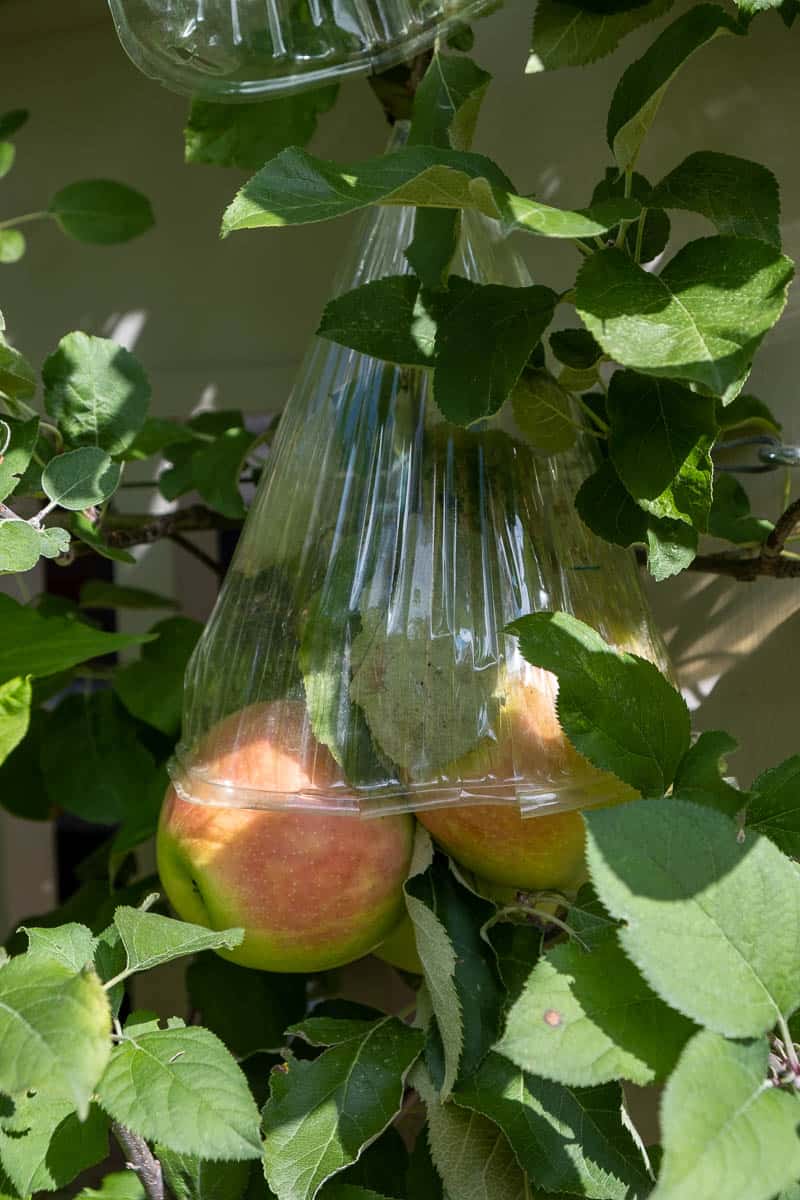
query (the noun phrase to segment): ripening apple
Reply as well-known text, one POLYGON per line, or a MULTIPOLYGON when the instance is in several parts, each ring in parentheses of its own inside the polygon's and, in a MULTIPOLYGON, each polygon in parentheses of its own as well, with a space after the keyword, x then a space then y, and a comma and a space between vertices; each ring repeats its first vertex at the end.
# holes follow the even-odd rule
POLYGON ((492 795, 502 802, 435 808, 417 813, 418 819, 455 860, 490 885, 526 890, 552 889, 574 891, 585 879, 585 833, 580 808, 596 804, 614 804, 635 798, 636 792, 617 778, 594 767, 574 749, 559 726, 554 703, 554 691, 542 672, 533 672, 534 682, 516 680, 508 684, 497 724, 497 740, 481 744, 444 772, 448 777, 461 780, 465 790, 486 791, 486 777, 493 778, 492 795), (543 791, 550 785, 554 794, 567 787, 576 806, 564 811, 542 809, 541 815, 522 816, 517 802, 526 780, 536 780, 543 791))
MULTIPOLYGON (((210 806, 181 798, 172 787, 165 797, 157 838, 158 867, 164 888, 180 918, 217 930, 235 926, 245 928, 243 945, 222 955, 239 965, 277 972, 319 971, 346 964, 372 951, 400 923, 404 910, 402 888, 410 862, 414 829, 413 817, 403 814, 363 820, 355 816, 295 808, 269 810, 210 806)), ((307 726, 305 705, 294 700, 254 705, 222 721, 206 737, 196 761, 206 777, 266 791, 292 793, 336 786, 336 795, 342 792, 340 769, 326 747, 315 741, 307 726)))

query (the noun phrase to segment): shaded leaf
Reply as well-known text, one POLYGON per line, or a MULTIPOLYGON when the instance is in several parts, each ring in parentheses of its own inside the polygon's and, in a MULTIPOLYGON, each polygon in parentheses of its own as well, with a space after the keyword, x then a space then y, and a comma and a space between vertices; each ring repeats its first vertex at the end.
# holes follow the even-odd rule
POLYGON ((150 640, 147 635, 109 634, 64 617, 43 617, 32 608, 19 604, 10 597, 0 594, 0 624, 4 635, 0 645, 0 683, 25 673, 35 677, 52 675, 89 659, 150 640))
POLYGON ((762 773, 752 785, 752 792, 747 809, 747 827, 755 832, 765 834, 786 854, 794 858, 800 858, 800 756, 795 755, 778 766, 762 773))
POLYGON ((194 97, 184 134, 186 163, 257 169, 285 147, 306 145, 315 132, 318 117, 332 108, 338 95, 338 83, 250 104, 221 104, 194 97))
POLYGON ((437 52, 433 56, 414 97, 413 119, 408 139, 408 145, 436 146, 466 151, 470 148, 480 107, 487 88, 492 77, 469 58, 442 55, 437 52))
POLYGON ((714 482, 714 494, 708 522, 708 532, 714 536, 726 539, 738 544, 751 542, 762 543, 773 529, 773 523, 766 519, 752 516, 749 498, 743 486, 732 474, 718 472, 714 482))
POLYGON ((97 554, 112 561, 132 564, 136 561, 134 557, 129 551, 112 546, 104 540, 95 522, 82 513, 73 513, 70 522, 70 531, 81 541, 88 545, 97 554))
POLYGON ((538 449, 548 453, 555 453, 568 449, 574 444, 577 433, 577 426, 571 414, 572 402, 570 395, 546 370, 531 371, 525 369, 511 392, 512 409, 517 426, 526 439, 538 449))
POLYGON ((507 628, 519 638, 520 652, 529 663, 553 672, 559 680, 557 707, 560 724, 576 748, 595 766, 610 771, 643 794, 663 793, 672 782, 677 767, 689 745, 690 719, 682 697, 650 661, 612 649, 595 630, 565 613, 540 612, 519 619, 507 628))
POLYGON ((692 382, 730 401, 741 388, 761 339, 780 317, 793 271, 792 263, 767 243, 754 239, 711 237, 687 243, 657 275, 645 271, 620 250, 610 248, 592 255, 583 265, 576 281, 576 306, 586 325, 611 359, 644 373, 692 382))
MULTIPOLYGON (((24 355, 0 338, 0 392, 13 399, 30 400, 35 393, 37 384, 35 371, 24 355)), ((3 419, 14 429, 16 424, 15 420, 4 415, 3 419)))
POLYGON ((777 180, 770 170, 762 165, 739 157, 708 151, 700 151, 690 155, 661 181, 652 192, 648 202, 652 207, 688 210, 706 216, 721 234, 759 238, 780 248, 780 200, 777 180))
POLYGON ((246 510, 239 488, 239 478, 248 452, 257 436, 243 428, 235 429, 228 430, 214 441, 198 448, 191 459, 191 473, 193 483, 200 495, 212 509, 232 518, 244 518, 246 510))
MULTIPOLYGON (((38 417, 34 416, 30 420, 22 421, 4 415, 2 420, 10 430, 10 442, 4 453, 0 458, 0 502, 13 493, 30 462, 37 441, 39 422, 38 417)), ((0 390, 4 390, 3 351, 9 349, 0 345, 0 390)), ((0 445, 3 440, 3 431, 0 425, 0 445)))
POLYGON ((251 1172, 260 1168, 247 1162, 214 1162, 183 1154, 179 1154, 156 1143, 155 1151, 164 1173, 165 1180, 175 1200, 240 1200, 247 1187, 251 1172))
POLYGON ((657 517, 681 520, 700 530, 706 529, 712 497, 713 466, 710 452, 717 430, 714 401, 671 381, 647 378, 630 371, 617 371, 612 377, 607 396, 607 410, 611 425, 609 436, 609 453, 616 471, 627 490, 641 508, 657 517))
POLYGON ((174 609, 178 607, 178 602, 172 598, 144 589, 120 585, 107 580, 93 579, 85 582, 81 587, 79 604, 82 609, 114 609, 118 608, 139 610, 154 609, 174 609))
POLYGON ((607 124, 607 140, 621 169, 631 168, 638 155, 641 144, 656 115, 667 86, 678 70, 695 51, 720 34, 740 32, 733 18, 717 5, 703 3, 694 6, 671 23, 655 40, 642 57, 631 64, 622 75, 611 102, 607 124))
POLYGON ((150 384, 140 363, 128 350, 111 340, 75 331, 62 338, 56 351, 45 362, 42 370, 46 411, 57 423, 65 438, 72 444, 97 446, 114 456, 128 448, 143 425, 150 397, 150 384))
POLYGON ((65 1188, 78 1174, 102 1161, 108 1155, 108 1120, 93 1104, 90 1108, 87 1119, 80 1122, 71 1101, 51 1098, 40 1091, 14 1097, 14 1113, 0 1119, 0 1163, 21 1196, 65 1188))
POLYGON ((734 818, 747 803, 748 794, 741 792, 723 778, 727 771, 727 755, 738 749, 738 742, 727 733, 720 731, 704 731, 685 754, 676 771, 674 785, 684 799, 711 806, 734 818))
POLYGON ((76 511, 102 504, 118 488, 122 466, 113 462, 106 452, 96 447, 85 446, 54 457, 47 464, 42 473, 42 487, 49 499, 63 508, 76 511))
POLYGON ((269 1184, 280 1200, 312 1200, 322 1184, 358 1158, 363 1148, 378 1136, 401 1109, 405 1076, 421 1050, 423 1034, 390 1016, 371 1023, 354 1022, 353 1036, 328 1050, 313 1060, 294 1059, 271 1075, 271 1097, 263 1111, 265 1170, 269 1184))
POLYGON ((402 365, 430 366, 432 361, 436 324, 419 295, 420 281, 412 275, 384 277, 361 286, 334 299, 327 304, 317 331, 319 335, 363 353, 402 365))
POLYGON ((140 659, 121 668, 115 675, 114 688, 116 694, 131 714, 169 736, 175 736, 180 729, 183 700, 183 681, 188 661, 202 631, 200 622, 181 616, 167 618, 154 625, 150 632, 158 637, 144 648, 140 659))
POLYGON ((622 1121, 622 1091, 616 1083, 595 1088, 571 1089, 526 1073, 498 1054, 491 1054, 471 1081, 453 1095, 454 1103, 486 1116, 503 1130, 529 1180, 547 1192, 565 1192, 602 1200, 630 1200, 648 1195, 653 1187, 640 1152, 622 1121))
POLYGON ((653 0, 643 4, 598 6, 573 3, 568 0, 539 0, 535 12, 530 56, 526 66, 526 73, 583 65, 594 62, 610 54, 624 37, 637 28, 659 17, 669 10, 673 0, 653 0))
POLYGON ((134 189, 118 182, 103 180, 91 180, 73 183, 58 191, 52 199, 48 210, 55 218, 65 233, 81 242, 100 244, 112 244, 128 241, 146 232, 154 223, 152 208, 147 198, 134 189))
POLYGON ((294 974, 282 975, 248 969, 226 961, 216 955, 204 954, 189 965, 186 975, 186 983, 192 1004, 201 1014, 203 1024, 209 1028, 240 1058, 264 1050, 277 1051, 284 1045, 286 1029, 304 1015, 306 1004, 305 979, 294 974))

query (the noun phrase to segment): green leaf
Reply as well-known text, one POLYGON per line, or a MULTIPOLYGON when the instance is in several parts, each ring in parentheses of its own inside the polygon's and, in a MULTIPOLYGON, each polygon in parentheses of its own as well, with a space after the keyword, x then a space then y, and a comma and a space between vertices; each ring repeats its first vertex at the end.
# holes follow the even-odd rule
POLYGON ((0 645, 0 684, 22 674, 38 677, 53 675, 94 657, 111 653, 123 648, 150 640, 148 635, 109 634, 64 617, 43 617, 32 608, 19 604, 10 597, 0 594, 0 627, 4 631, 0 645))
POLYGON ((454 1094, 454 1103, 488 1117, 505 1133, 520 1165, 532 1182, 547 1192, 570 1193, 601 1200, 630 1200, 648 1195, 653 1187, 637 1146, 622 1121, 622 1092, 617 1083, 591 1089, 571 1089, 523 1071, 495 1052, 489 1056, 469 1083, 454 1094))
POLYGON ((634 221, 640 214, 641 206, 634 198, 623 198, 604 201, 583 210, 571 211, 554 208, 525 197, 510 195, 504 198, 503 211, 510 230, 518 229, 543 236, 559 238, 592 238, 608 232, 623 220, 634 221))
POLYGON ((610 460, 604 460, 595 472, 584 481, 575 497, 576 508, 583 521, 594 534, 613 544, 625 547, 640 543, 648 547, 648 569, 656 580, 666 579, 686 568, 697 554, 698 535, 695 530, 680 521, 654 517, 640 508, 625 488, 610 460))
POLYGON ((545 370, 524 370, 511 394, 511 403, 515 421, 522 435, 539 450, 548 453, 555 453, 568 449, 574 444, 577 433, 577 426, 571 415, 572 400, 568 392, 545 370))
POLYGON ((514 189, 504 174, 487 158, 475 154, 429 147, 409 146, 372 161, 344 165, 322 160, 295 148, 286 149, 264 166, 241 190, 224 215, 222 229, 223 237, 240 229, 300 224, 332 219, 374 204, 403 204, 450 208, 475 209, 497 219, 501 213, 492 189, 508 192, 514 189))
POLYGON ((359 1194, 367 1198, 376 1196, 380 1199, 404 1200, 407 1194, 404 1184, 409 1164, 409 1155, 403 1138, 395 1126, 390 1125, 379 1138, 366 1147, 357 1161, 323 1187, 320 1200, 327 1200, 338 1195, 340 1189, 352 1189, 356 1200, 359 1194))
POLYGON ((743 427, 753 427, 769 433, 780 434, 782 425, 770 408, 758 398, 750 394, 740 393, 731 403, 724 405, 719 401, 717 405, 717 419, 721 432, 726 432, 743 427))
POLYGON ((752 785, 752 794, 748 804, 746 817, 748 829, 767 836, 786 854, 793 858, 800 858, 800 756, 796 755, 761 774, 752 785))
POLYGON ((320 1195, 320 1200, 390 1200, 387 1196, 370 1189, 355 1185, 334 1182, 324 1188, 320 1195))
POLYGON ((209 1028, 240 1058, 262 1051, 278 1051, 285 1043, 284 1035, 287 1028, 303 1016, 306 1006, 305 980, 294 974, 280 975, 244 968, 214 955, 206 954, 191 963, 186 973, 186 983, 193 1008, 201 1013, 203 1024, 209 1028))
POLYGON ((722 538, 738 544, 751 542, 762 543, 773 529, 773 523, 766 519, 752 516, 749 498, 742 484, 731 474, 718 472, 714 482, 714 494, 708 522, 708 532, 714 536, 722 538))
POLYGON ((70 532, 59 525, 38 529, 40 553, 44 558, 53 559, 65 554, 70 550, 70 532))
POLYGON ((127 1170, 108 1174, 104 1177, 99 1188, 86 1187, 77 1195, 76 1200, 145 1200, 146 1194, 143 1186, 135 1171, 127 1170))
MULTIPOLYGON (((0 337, 0 392, 13 399, 28 400, 34 396, 37 384, 35 371, 26 358, 16 349, 8 345, 0 337)), ((5 415, 4 420, 14 428, 15 421, 5 415)))
POLYGON ((626 922, 619 935, 623 947, 662 999, 697 1022, 733 1038, 761 1035, 800 1005, 800 962, 796 952, 800 915, 800 875, 769 839, 748 832, 740 841, 736 824, 720 813, 675 797, 587 813, 589 871, 603 902, 613 915, 626 922))
MULTIPOLYGON (((27 421, 20 421, 5 416, 1 419, 10 431, 10 440, 5 452, 0 458, 0 501, 5 500, 16 488, 22 475, 30 462, 38 435, 39 418, 35 416, 27 421)), ((0 445, 3 431, 0 426, 0 445)), ((0 346, 0 356, 4 348, 0 346)), ((3 382, 0 378, 0 388, 3 382)))
POLYGON ((682 385, 666 380, 647 378, 630 371, 617 371, 612 377, 607 396, 607 410, 611 425, 609 436, 609 453, 618 476, 639 506, 656 517, 680 520, 702 531, 706 528, 711 505, 713 469, 710 451, 717 431, 714 400, 694 393, 682 385))
POLYGON ((92 932, 87 926, 75 922, 71 922, 53 928, 21 926, 28 938, 28 960, 35 957, 55 960, 77 974, 93 963, 97 942, 92 932))
POLYGON ((420 281, 412 275, 387 276, 373 281, 336 298, 327 304, 317 331, 319 335, 363 353, 402 365, 430 366, 432 359, 436 324, 419 296, 420 281))
POLYGON ((258 1112, 241 1069, 225 1047, 210 1031, 199 1027, 184 1027, 180 1024, 164 1029, 131 1030, 112 1052, 111 1061, 97 1089, 98 1101, 111 1117, 148 1140, 156 1140, 176 1152, 219 1161, 255 1159, 261 1155, 258 1112))
POLYGON ((517 924, 511 921, 499 921, 485 929, 484 934, 488 938, 497 958, 498 967, 507 995, 507 1006, 510 1007, 519 996, 542 951, 542 930, 534 923, 517 924))
POLYGON ((20 677, 0 684, 0 765, 4 762, 26 735, 29 727, 32 696, 30 677, 20 677))
POLYGON ((664 1152, 658 1185, 652 1194, 653 1200, 717 1200, 768 1200, 783 1187, 788 1187, 800 1174, 800 1141, 797 1135, 800 1107, 796 1097, 766 1085, 769 1046, 766 1040, 733 1043, 705 1029, 692 1038, 664 1094, 661 1114, 664 1152))
POLYGON ((16 154, 16 150, 14 144, 7 141, 0 141, 0 179, 4 178, 10 171, 13 166, 16 154))
POLYGON ((73 513, 70 523, 70 529, 73 535, 86 544, 97 554, 112 561, 132 564, 136 561, 133 555, 126 550, 115 547, 106 542, 98 531, 96 522, 82 513, 73 513))
POLYGON ((438 51, 433 56, 414 97, 413 119, 408 139, 408 145, 436 146, 466 151, 471 146, 480 107, 492 76, 468 58, 441 55, 438 51))
MULTIPOLYGON (((671 231, 671 223, 665 211, 650 206, 652 186, 643 175, 634 171, 629 177, 613 167, 606 169, 604 177, 595 187, 592 196, 592 205, 623 197, 627 192, 643 206, 643 227, 640 235, 638 221, 630 225, 624 236, 624 244, 630 256, 640 263, 649 263, 663 252, 668 243, 671 231)), ((621 231, 617 228, 609 231, 605 238, 607 242, 616 241, 621 231)), ((596 248, 589 243, 590 250, 596 248)))
POLYGON ((228 430, 214 441, 203 446, 194 453, 191 462, 192 480, 201 496, 212 509, 232 518, 243 518, 247 512, 239 490, 239 478, 248 452, 256 439, 256 435, 243 428, 228 430))
POLYGON ((462 224, 460 211, 449 209, 430 209, 416 209, 414 220, 414 236, 404 253, 409 264, 422 284, 427 288, 440 289, 446 285, 452 261, 458 247, 462 224))
POLYGON ((82 1120, 88 1115, 90 1098, 108 1061, 110 1049, 111 1019, 107 1001, 97 976, 91 971, 78 974, 55 960, 20 955, 0 967, 0 1040, 4 1049, 0 1065, 0 1088, 9 1095, 35 1088, 51 1098, 70 1099, 82 1120))
POLYGON ((126 974, 148 970, 178 958, 208 950, 232 949, 241 944, 245 930, 233 928, 216 932, 190 923, 127 906, 121 906, 115 912, 114 921, 126 954, 126 974))
POLYGON ((621 170, 630 169, 636 160, 643 140, 656 116, 668 84, 683 64, 696 51, 719 34, 740 32, 735 21, 721 7, 711 4, 698 4, 672 22, 656 39, 641 58, 632 63, 622 75, 613 97, 607 120, 607 139, 621 170))
POLYGON ((507 628, 518 637, 520 650, 527 662, 555 673, 559 682, 557 707, 560 724, 576 748, 596 766, 609 771, 644 794, 663 793, 672 782, 677 767, 689 746, 690 718, 682 697, 652 663, 633 655, 616 652, 591 627, 564 613, 541 612, 521 618, 507 628))
POLYGON ((453 762, 474 747, 480 735, 475 714, 495 711, 496 672, 491 668, 476 672, 469 656, 458 657, 458 645, 449 634, 431 639, 423 628, 397 633, 388 630, 385 611, 373 609, 362 615, 362 629, 352 641, 350 698, 363 709, 371 735, 380 751, 409 772, 410 778, 428 777, 430 772, 453 762), (447 712, 447 726, 439 726, 435 740, 430 735, 430 712, 447 712))
POLYGON ((42 544, 39 531, 22 519, 0 519, 0 574, 11 573, 24 573, 36 566, 40 557, 42 544))
POLYGON ((558 298, 550 289, 536 285, 522 288, 488 284, 461 289, 461 297, 438 324, 435 343, 434 398, 443 416, 457 424, 467 425, 498 412, 513 391, 531 354, 551 321, 558 298))
POLYGON ((406 1195, 412 1200, 417 1197, 427 1200, 445 1200, 441 1180, 432 1161, 426 1130, 422 1129, 418 1135, 413 1149, 409 1157, 409 1164, 406 1176, 406 1195))
POLYGON ((371 1023, 353 1022, 353 1036, 328 1050, 312 1061, 295 1059, 271 1076, 271 1097, 263 1111, 265 1170, 269 1184, 280 1200, 312 1200, 322 1184, 358 1158, 363 1148, 380 1135, 401 1108, 405 1077, 421 1051, 423 1035, 391 1016, 371 1023))
POLYGON ((260 1169, 247 1162, 209 1162, 193 1156, 178 1154, 157 1143, 154 1149, 163 1171, 166 1183, 176 1200, 240 1200, 246 1190, 251 1172, 260 1169))
POLYGON ((68 695, 56 709, 57 719, 52 723, 41 751, 41 765, 51 802, 88 821, 113 824, 136 812, 141 804, 143 791, 156 772, 155 760, 139 739, 137 728, 110 690, 68 695))
POLYGON ((175 609, 179 607, 176 600, 145 589, 123 586, 109 581, 96 579, 85 582, 81 587, 79 604, 82 609, 130 609, 137 610, 160 609, 175 609))
POLYGON ((526 66, 526 73, 583 65, 594 62, 610 54, 624 37, 637 28, 663 15, 671 6, 673 0, 652 0, 646 4, 596 6, 562 0, 539 0, 535 12, 530 56, 526 66))
MULTIPOLYGON (((494 905, 481 899, 457 881, 445 857, 438 853, 426 868, 411 874, 405 885, 406 903, 415 931, 415 938, 431 1000, 435 1021, 428 1032, 426 1059, 435 1083, 446 1099, 458 1078, 469 1079, 499 1035, 505 999, 493 950, 479 932, 494 914, 494 905)), ((411 871, 427 862, 428 852, 424 839, 419 837, 411 871)))
POLYGON ((29 117, 29 111, 25 109, 13 109, 0 114, 0 138, 6 139, 14 135, 18 130, 24 126, 29 117))
POLYGON ((738 742, 727 733, 720 731, 704 731, 685 754, 676 771, 674 785, 684 799, 711 806, 733 818, 745 807, 749 794, 741 792, 723 778, 727 771, 727 756, 738 749, 738 742))
POLYGON ((95 1106, 90 1107, 87 1119, 83 1122, 79 1120, 70 1101, 53 1098, 37 1091, 14 1097, 14 1110, 12 1114, 0 1118, 0 1161, 3 1169, 21 1196, 37 1192, 55 1191, 67 1187, 77 1175, 103 1160, 108 1155, 108 1121, 95 1106))
POLYGON ((427 1135, 432 1159, 444 1185, 445 1195, 456 1200, 526 1200, 530 1193, 523 1173, 505 1136, 495 1124, 484 1117, 464 1110, 451 1102, 441 1103, 432 1082, 423 1067, 419 1066, 414 1072, 412 1082, 425 1103, 428 1119, 427 1135))
MULTIPOLYGON (((693 1029, 692 1023, 670 1009, 651 989, 622 950, 613 925, 603 924, 578 932, 582 945, 575 940, 554 947, 537 963, 509 1013, 505 1033, 495 1048, 524 1071, 573 1087, 595 1086, 622 1078, 644 1085, 666 1078, 693 1029)), ((570 924, 576 923, 571 911, 570 924)))
POLYGON ((576 370, 587 370, 596 366, 604 358, 602 349, 588 330, 579 328, 553 331, 549 337, 549 344, 554 357, 562 364, 576 370))
POLYGON ((739 157, 708 151, 700 151, 690 155, 661 181, 650 195, 648 203, 651 207, 686 210, 704 215, 721 234, 762 239, 781 249, 779 184, 772 172, 762 165, 739 157))
POLYGON ((8 811, 29 820, 49 820, 52 815, 52 805, 46 791, 40 764, 40 753, 49 723, 49 715, 44 709, 32 707, 27 731, 23 738, 0 766, 0 804, 8 811))
POLYGON ((71 444, 96 446, 118 456, 129 447, 144 423, 151 392, 149 381, 140 363, 129 351, 111 340, 76 332, 62 338, 56 351, 45 361, 42 372, 45 391, 45 408, 71 444))
POLYGON ((146 232, 154 223, 152 208, 147 198, 131 187, 109 180, 91 180, 73 183, 58 191, 52 199, 48 210, 55 218, 65 233, 82 243, 113 244, 128 241, 146 232))
POLYGON ((14 229, 0 229, 0 263, 9 265, 18 262, 26 251, 26 239, 22 232, 14 229))
POLYGON ((121 465, 113 462, 106 452, 96 447, 85 446, 54 457, 46 466, 42 474, 42 487, 49 499, 63 508, 78 511, 103 503, 118 487, 121 474, 121 465))
POLYGON ((147 417, 137 435, 124 452, 124 459, 129 460, 140 461, 160 453, 168 447, 180 443, 191 443, 197 440, 191 428, 163 418, 147 417))
POLYGON ((642 269, 622 251, 611 247, 587 258, 576 280, 576 306, 585 324, 609 356, 624 365, 645 373, 694 383, 730 401, 741 388, 761 339, 780 317, 793 271, 792 263, 767 243, 753 239, 709 237, 686 244, 657 276, 642 269))
POLYGON ((316 131, 318 117, 332 108, 338 95, 338 83, 311 90, 250 104, 218 104, 194 97, 184 134, 186 163, 257 169, 283 149, 290 146, 305 146, 316 131))
POLYGON ((150 632, 158 637, 143 648, 141 659, 120 669, 115 675, 114 688, 116 694, 132 715, 170 736, 176 735, 180 729, 183 701, 183 683, 187 664, 202 631, 201 623, 182 616, 165 618, 153 626, 150 632))

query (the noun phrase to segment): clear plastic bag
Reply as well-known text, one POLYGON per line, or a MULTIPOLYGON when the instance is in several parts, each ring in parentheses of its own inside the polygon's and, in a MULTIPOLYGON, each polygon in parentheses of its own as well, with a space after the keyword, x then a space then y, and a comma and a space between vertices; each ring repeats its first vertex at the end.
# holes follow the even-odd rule
POLYGON ((351 74, 384 69, 421 51, 460 22, 472 19, 495 0, 108 0, 124 51, 142 72, 176 91, 214 100, 255 100, 319 85, 351 74))
MULTIPOLYGON (((326 341, 315 340, 282 418, 274 449, 215 610, 190 663, 185 689, 184 738, 171 769, 180 796, 204 804, 258 808, 305 806, 319 810, 381 814, 456 805, 510 804, 517 814, 557 812, 631 797, 630 788, 590 766, 568 743, 557 724, 554 677, 526 663, 505 627, 521 615, 540 610, 566 610, 593 626, 611 642, 668 668, 666 654, 644 598, 633 556, 593 537, 572 505, 576 488, 595 463, 589 439, 554 457, 538 454, 505 416, 470 431, 448 424, 434 406, 426 371, 401 369, 326 341)), ((339 292, 408 268, 403 252, 413 234, 414 210, 391 207, 369 211, 356 238, 356 255, 339 280, 339 292)), ((478 281, 525 286, 529 275, 496 223, 466 213, 456 272, 478 281)))

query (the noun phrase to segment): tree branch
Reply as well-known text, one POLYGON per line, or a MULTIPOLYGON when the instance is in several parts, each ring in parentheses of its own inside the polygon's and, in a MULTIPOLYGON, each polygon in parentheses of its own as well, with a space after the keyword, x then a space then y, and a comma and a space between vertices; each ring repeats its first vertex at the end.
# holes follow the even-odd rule
POLYGON ((148 1200, 168 1200, 163 1178, 161 1164, 151 1151, 144 1139, 119 1123, 113 1121, 112 1126, 114 1135, 125 1155, 128 1167, 137 1174, 145 1190, 148 1200))
POLYGON ((219 562, 181 534, 172 532, 169 536, 169 539, 199 561, 218 576, 222 577, 225 572, 225 567, 219 562))
MULTIPOLYGON (((172 513, 156 516, 148 514, 111 515, 102 529, 106 540, 112 548, 125 549, 169 538, 200 559, 211 569, 220 572, 220 566, 201 550, 186 541, 183 535, 195 532, 241 530, 243 521, 226 517, 200 504, 196 504, 172 513)), ((687 569, 694 572, 719 575, 750 583, 760 576, 779 579, 800 578, 800 559, 783 553, 786 542, 800 522, 800 497, 783 512, 759 553, 744 553, 737 550, 698 555, 687 569)), ((75 556, 93 553, 88 545, 75 542, 73 548, 75 556)), ((637 549, 637 559, 643 566, 646 562, 646 551, 637 549)))

